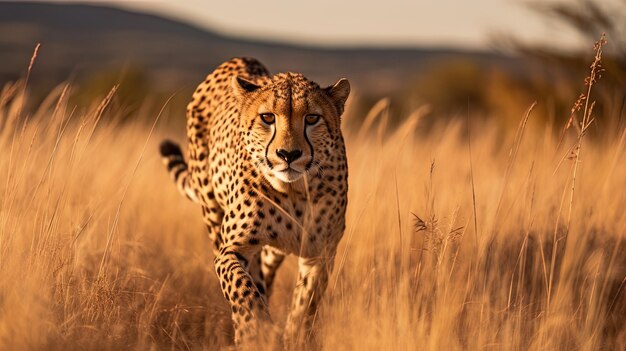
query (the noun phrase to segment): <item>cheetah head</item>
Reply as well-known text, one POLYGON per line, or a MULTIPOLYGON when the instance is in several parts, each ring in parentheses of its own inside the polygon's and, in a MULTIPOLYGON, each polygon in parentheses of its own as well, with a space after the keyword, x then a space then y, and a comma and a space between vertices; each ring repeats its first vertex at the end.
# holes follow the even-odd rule
POLYGON ((240 101, 242 123, 240 123, 242 136, 247 151, 256 166, 270 183, 275 187, 300 180, 306 174, 316 175, 337 156, 337 148, 343 147, 340 125, 340 118, 350 91, 349 81, 343 78, 328 88, 323 88, 299 74, 288 73, 276 75, 259 85, 239 77, 233 77, 232 88, 236 96, 240 101))

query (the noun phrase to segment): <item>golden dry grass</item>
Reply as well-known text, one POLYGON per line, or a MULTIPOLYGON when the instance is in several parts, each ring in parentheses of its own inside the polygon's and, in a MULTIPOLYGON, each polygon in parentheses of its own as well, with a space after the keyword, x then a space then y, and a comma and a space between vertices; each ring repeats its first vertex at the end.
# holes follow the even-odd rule
MULTIPOLYGON (((568 218, 574 160, 559 162, 576 139, 568 136, 559 146, 557 133, 549 126, 529 125, 507 135, 490 122, 471 124, 471 152, 463 122, 454 121, 426 132, 420 130, 420 119, 437 117, 417 111, 395 130, 386 130, 385 108, 367 118, 366 130, 346 130, 350 168, 347 225, 326 296, 315 325, 321 347, 330 350, 569 350, 626 349, 624 278, 626 274, 624 243, 626 228, 626 182, 625 131, 613 131, 600 140, 586 143, 580 158, 569 226, 568 218)), ((221 295, 212 266, 212 255, 198 208, 179 196, 158 158, 156 145, 163 136, 174 134, 161 123, 150 137, 150 126, 140 122, 113 123, 116 112, 104 103, 76 109, 67 104, 67 93, 61 86, 36 108, 23 108, 23 85, 5 86, 0 99, 0 350, 217 349, 232 342, 229 308, 221 295)), ((283 264, 271 302, 273 317, 282 324, 295 279, 295 259, 283 264)), ((175 123, 183 125, 183 114, 176 112, 175 123)))

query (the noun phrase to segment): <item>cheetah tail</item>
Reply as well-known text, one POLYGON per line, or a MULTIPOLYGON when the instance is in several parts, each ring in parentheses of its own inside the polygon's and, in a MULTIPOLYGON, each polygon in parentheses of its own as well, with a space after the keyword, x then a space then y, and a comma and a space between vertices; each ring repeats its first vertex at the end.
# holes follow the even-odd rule
POLYGON ((169 173, 181 194, 194 202, 198 203, 199 201, 195 191, 192 187, 191 182, 191 176, 186 162, 179 146, 175 143, 169 140, 163 140, 161 143, 159 148, 163 163, 165 164, 169 173))

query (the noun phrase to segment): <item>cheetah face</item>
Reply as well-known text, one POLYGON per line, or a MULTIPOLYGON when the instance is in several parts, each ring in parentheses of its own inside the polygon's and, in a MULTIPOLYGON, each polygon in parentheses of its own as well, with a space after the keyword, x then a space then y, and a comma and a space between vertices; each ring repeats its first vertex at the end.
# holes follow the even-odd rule
POLYGON ((297 74, 281 74, 275 76, 264 85, 260 86, 238 77, 233 78, 232 87, 241 104, 241 131, 246 149, 253 162, 270 183, 277 189, 277 183, 290 183, 298 181, 306 174, 317 175, 336 153, 334 149, 338 147, 338 140, 341 136, 340 125, 340 117, 350 89, 347 79, 342 79, 332 86, 322 89, 316 84, 297 74))

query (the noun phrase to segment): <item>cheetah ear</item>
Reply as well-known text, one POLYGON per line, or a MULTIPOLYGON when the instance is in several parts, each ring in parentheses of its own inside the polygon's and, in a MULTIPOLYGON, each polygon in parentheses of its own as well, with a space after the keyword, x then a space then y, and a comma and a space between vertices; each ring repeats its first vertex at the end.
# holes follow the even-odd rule
POLYGON ((231 85, 234 92, 237 96, 245 95, 247 93, 253 92, 259 88, 259 86, 250 81, 245 79, 238 76, 234 76, 231 81, 231 85))
POLYGON ((340 115, 343 113, 345 103, 350 93, 350 83, 346 78, 342 78, 333 85, 328 87, 324 89, 328 94, 334 103, 338 110, 340 115))

